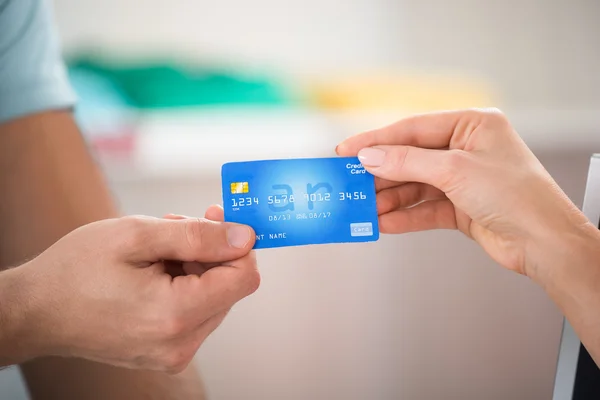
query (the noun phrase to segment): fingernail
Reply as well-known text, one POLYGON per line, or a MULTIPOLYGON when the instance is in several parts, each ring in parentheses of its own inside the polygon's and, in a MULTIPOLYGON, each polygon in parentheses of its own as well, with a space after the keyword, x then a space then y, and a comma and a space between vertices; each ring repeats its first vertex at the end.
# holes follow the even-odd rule
POLYGON ((227 239, 230 245, 237 248, 244 248, 251 238, 251 234, 250 230, 247 226, 239 225, 233 225, 227 229, 227 239))
POLYGON ((383 150, 375 148, 365 148, 360 150, 358 154, 358 158, 364 166, 377 167, 381 166, 384 162, 386 153, 383 150))

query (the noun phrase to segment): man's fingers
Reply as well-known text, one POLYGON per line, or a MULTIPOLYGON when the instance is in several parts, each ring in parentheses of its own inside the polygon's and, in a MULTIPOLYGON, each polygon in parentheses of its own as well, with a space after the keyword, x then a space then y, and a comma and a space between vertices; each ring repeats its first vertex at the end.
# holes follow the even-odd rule
MULTIPOLYGON (((211 205, 206 211, 204 217, 205 218, 212 221, 223 222, 224 220, 224 212, 223 208, 219 205, 211 205)), ((188 219, 192 219, 194 217, 183 216, 185 215, 171 214, 167 214, 162 218, 174 220, 188 219)))
POLYGON ((179 220, 192 218, 193 217, 182 216, 184 215, 172 214, 167 214, 162 218, 173 220, 179 220))
POLYGON ((195 261, 204 262, 220 262, 238 259, 244 256, 252 249, 255 239, 254 231, 246 225, 210 221, 206 219, 164 219, 145 217, 126 217, 119 220, 121 232, 128 238, 124 242, 135 262, 152 262, 162 260, 195 261))
POLYGON ((378 214, 381 215, 397 209, 411 207, 421 202, 431 200, 445 199, 446 197, 442 191, 432 186, 420 183, 408 183, 400 186, 389 188, 379 192, 377 195, 377 206, 378 214))
POLYGON ((175 278, 172 283, 172 287, 180 301, 181 306, 189 311, 190 315, 207 315, 201 311, 209 312, 213 315, 229 309, 237 302, 256 291, 260 283, 260 276, 256 264, 254 253, 250 253, 246 256, 227 265, 221 265, 209 269, 200 276, 190 275, 175 278))
POLYGON ((182 268, 181 263, 180 263, 176 261, 165 260, 163 261, 155 264, 158 271, 162 266, 162 272, 168 274, 172 277, 180 276, 185 274, 184 270, 182 268))
POLYGON ((210 334, 216 330, 221 324, 227 315, 230 310, 228 309, 211 317, 207 320, 202 323, 195 333, 195 339, 197 343, 202 344, 210 334))
POLYGON ((206 210, 205 214, 205 218, 209 220, 222 222, 223 220, 224 222, 224 212, 223 208, 219 205, 212 205, 206 210))
POLYGON ((434 200, 424 202, 411 208, 393 211, 379 216, 379 228, 382 233, 391 233, 395 234, 436 229, 457 229, 456 216, 454 207, 450 200, 434 200))
POLYGON ((221 265, 221 263, 210 263, 190 262, 182 262, 182 269, 185 274, 190 274, 201 275, 211 268, 221 265))
MULTIPOLYGON (((187 261, 182 263, 177 263, 176 267, 179 273, 180 274, 170 274, 173 276, 177 276, 187 274, 201 275, 208 270, 221 264, 218 262, 204 263, 193 261, 187 261)), ((224 212, 222 207, 218 205, 211 205, 205 213, 205 218, 212 221, 221 222, 224 220, 224 212)), ((168 214, 163 217, 172 220, 193 219, 192 217, 175 214, 168 214)))

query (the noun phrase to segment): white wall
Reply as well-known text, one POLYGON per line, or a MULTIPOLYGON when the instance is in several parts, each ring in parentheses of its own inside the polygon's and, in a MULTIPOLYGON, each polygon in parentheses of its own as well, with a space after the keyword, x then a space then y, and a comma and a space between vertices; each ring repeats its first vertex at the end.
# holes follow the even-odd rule
POLYGON ((171 0, 56 0, 57 16, 66 48, 92 42, 127 50, 131 54, 160 50, 182 53, 189 57, 223 57, 241 60, 247 63, 279 67, 293 73, 318 73, 351 69, 394 68, 471 71, 488 78, 497 86, 508 108, 543 108, 574 109, 600 105, 600 2, 593 0, 514 0, 502 1, 458 0, 314 0, 292 1, 266 0, 171 0))
POLYGON ((466 0, 432 0, 418 1, 402 0, 405 23, 398 36, 409 37, 412 45, 406 47, 402 58, 412 65, 434 68, 440 66, 479 71, 494 81, 506 97, 509 108, 547 108, 566 109, 589 108, 590 103, 598 107, 600 102, 600 2, 593 0, 516 0, 494 1, 466 0))
POLYGON ((393 60, 394 54, 389 52, 389 38, 393 36, 396 22, 386 6, 387 0, 351 0, 301 1, 255 0, 251 1, 233 0, 214 1, 182 0, 171 1, 153 0, 109 0, 105 1, 55 0, 58 18, 66 48, 94 42, 120 49, 126 48, 136 54, 159 51, 183 53, 185 57, 199 58, 215 56, 278 67, 295 72, 319 71, 323 68, 337 70, 349 67, 367 67, 378 66, 393 60))

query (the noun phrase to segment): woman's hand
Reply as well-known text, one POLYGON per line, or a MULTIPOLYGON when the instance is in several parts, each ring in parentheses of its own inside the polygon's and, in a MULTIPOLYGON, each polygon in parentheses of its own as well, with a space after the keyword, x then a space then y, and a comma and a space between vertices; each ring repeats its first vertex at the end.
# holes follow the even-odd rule
POLYGON ((380 228, 383 233, 400 233, 432 229, 457 229, 478 242, 492 258, 508 269, 533 277, 538 275, 544 246, 550 243, 548 237, 562 231, 571 232, 590 223, 567 197, 524 143, 505 117, 498 110, 468 110, 427 114, 404 119, 387 127, 360 134, 343 141, 336 150, 340 156, 358 156, 365 168, 376 176, 377 198, 380 228))

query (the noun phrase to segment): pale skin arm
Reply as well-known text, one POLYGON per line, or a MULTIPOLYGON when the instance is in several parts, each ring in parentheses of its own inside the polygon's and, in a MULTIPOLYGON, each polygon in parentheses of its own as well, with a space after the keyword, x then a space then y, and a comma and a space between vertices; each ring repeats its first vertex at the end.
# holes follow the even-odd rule
POLYGON ((337 154, 344 156, 358 156, 367 169, 376 176, 377 198, 380 230, 384 233, 401 233, 434 229, 457 229, 478 243, 493 259, 506 268, 527 276, 542 287, 562 311, 597 364, 600 365, 600 232, 569 199, 530 151, 504 116, 496 110, 459 110, 419 115, 404 119, 386 127, 357 135, 339 144, 337 154))
POLYGON ((542 287, 561 310, 594 360, 596 364, 600 366, 600 231, 591 224, 582 225, 568 228, 561 232, 557 232, 555 236, 548 234, 538 246, 539 268, 543 268, 548 271, 547 275, 533 279, 542 287))
MULTIPOLYGON (((100 172, 93 161, 70 113, 57 111, 29 116, 0 125, 0 188, 2 195, 0 202, 0 268, 18 265, 42 252, 61 237, 79 226, 98 220, 117 216, 118 212, 100 172)), ((178 375, 123 369, 83 360, 54 358, 44 358, 29 362, 21 366, 25 378, 33 399, 125 399, 130 400, 155 398, 168 399, 202 399, 204 395, 201 381, 192 364, 187 370, 178 375)))

